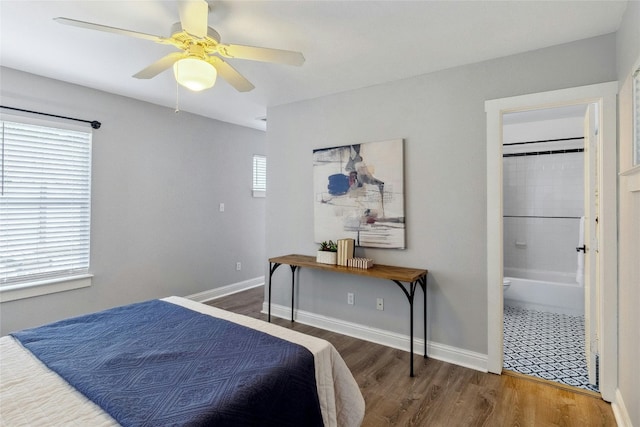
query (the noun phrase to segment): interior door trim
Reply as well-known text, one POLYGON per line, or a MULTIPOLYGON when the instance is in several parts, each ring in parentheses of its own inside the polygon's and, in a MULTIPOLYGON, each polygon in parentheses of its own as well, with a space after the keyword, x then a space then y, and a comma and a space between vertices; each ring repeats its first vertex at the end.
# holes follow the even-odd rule
POLYGON ((487 304, 488 355, 487 366, 489 371, 500 375, 503 364, 503 297, 502 293, 503 263, 503 237, 502 138, 502 115, 507 113, 578 104, 598 103, 603 107, 599 110, 603 144, 599 148, 601 161, 599 165, 600 193, 600 263, 599 279, 602 284, 602 294, 599 307, 602 324, 600 367, 600 392, 605 401, 615 400, 615 390, 617 386, 617 310, 617 146, 616 97, 618 89, 617 81, 485 101, 485 109, 487 116, 487 304))

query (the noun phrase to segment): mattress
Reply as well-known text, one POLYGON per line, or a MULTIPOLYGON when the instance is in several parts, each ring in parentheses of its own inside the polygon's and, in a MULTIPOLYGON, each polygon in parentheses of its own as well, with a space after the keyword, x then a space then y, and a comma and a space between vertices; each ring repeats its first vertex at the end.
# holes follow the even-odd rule
MULTIPOLYGON (((118 424, 113 418, 45 365, 12 336, 0 337, 0 425, 27 425, 112 426, 118 424)), ((358 386, 344 361, 332 345, 326 341, 255 319, 222 310, 179 297, 172 297, 161 300, 194 311, 238 324, 302 346, 313 355, 317 393, 324 426, 359 426, 364 415, 364 402, 358 386)))

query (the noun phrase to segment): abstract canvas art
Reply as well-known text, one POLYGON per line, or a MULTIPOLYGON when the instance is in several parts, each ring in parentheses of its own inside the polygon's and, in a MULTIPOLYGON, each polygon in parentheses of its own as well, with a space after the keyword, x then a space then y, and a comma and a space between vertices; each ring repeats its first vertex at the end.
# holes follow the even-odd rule
POLYGON ((403 162, 403 139, 374 142, 319 149, 313 151, 314 201, 314 237, 316 242, 332 239, 353 238, 357 246, 367 247, 405 249, 404 181, 403 162))

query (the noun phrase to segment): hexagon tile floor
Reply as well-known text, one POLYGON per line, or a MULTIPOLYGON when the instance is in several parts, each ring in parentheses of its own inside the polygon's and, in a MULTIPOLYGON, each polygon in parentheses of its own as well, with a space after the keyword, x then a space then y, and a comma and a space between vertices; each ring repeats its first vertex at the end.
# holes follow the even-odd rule
POLYGON ((584 343, 584 316, 575 316, 531 310, 523 308, 504 306, 504 369, 549 380, 592 391, 598 392, 598 386, 589 384, 588 379, 584 343))

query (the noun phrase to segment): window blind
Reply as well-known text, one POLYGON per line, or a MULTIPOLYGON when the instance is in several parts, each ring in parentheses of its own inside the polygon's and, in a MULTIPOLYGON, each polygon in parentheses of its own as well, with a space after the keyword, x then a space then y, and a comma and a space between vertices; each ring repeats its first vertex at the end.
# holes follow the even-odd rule
POLYGON ((253 186, 252 188, 255 197, 256 192, 266 192, 266 156, 260 155, 254 155, 253 158, 253 186))
POLYGON ((1 120, 0 197, 0 287, 40 280, 59 278, 80 274, 88 273, 90 248, 91 133, 1 120))

